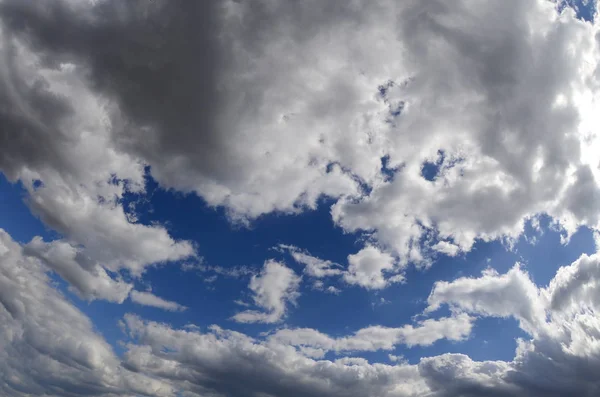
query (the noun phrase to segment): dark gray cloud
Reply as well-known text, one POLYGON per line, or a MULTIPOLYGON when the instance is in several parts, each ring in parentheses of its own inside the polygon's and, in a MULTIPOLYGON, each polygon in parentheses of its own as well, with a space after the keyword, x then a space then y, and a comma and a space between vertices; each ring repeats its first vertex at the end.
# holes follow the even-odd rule
MULTIPOLYGON (((150 226, 130 222, 119 202, 126 190, 143 192, 144 165, 136 158, 119 150, 111 133, 118 120, 109 116, 115 107, 105 100, 100 92, 90 91, 89 68, 72 58, 67 59, 58 45, 64 31, 51 32, 41 26, 41 19, 47 18, 59 20, 71 12, 71 22, 81 22, 79 17, 92 25, 91 16, 85 14, 87 5, 83 3, 49 2, 45 4, 30 2, 0 2, 0 50, 2 62, 0 69, 0 169, 11 181, 21 181, 28 193, 26 201, 32 211, 49 227, 60 233, 64 239, 50 242, 34 239, 27 247, 27 255, 36 256, 68 282, 76 293, 86 300, 101 299, 121 303, 128 296, 131 285, 109 275, 108 270, 115 272, 125 268, 135 276, 140 276, 148 265, 192 256, 195 250, 190 243, 174 241, 163 226, 155 225, 150 226), (27 36, 19 32, 30 29, 33 25, 42 28, 45 41, 38 44, 34 34, 27 36), (21 17, 26 9, 32 13, 29 18, 21 17)), ((70 36, 74 30, 62 24, 70 36)))
MULTIPOLYGON (((364 3, 324 2, 211 1, 199 3, 152 1, 82 3, 58 0, 41 3, 4 0, 0 12, 6 31, 33 49, 45 67, 56 67, 65 62, 76 64, 89 90, 105 99, 111 132, 107 142, 118 152, 151 166, 152 172, 163 186, 199 193, 211 205, 224 205, 238 218, 252 218, 275 210, 298 211, 301 206, 313 207, 321 194, 350 199, 337 202, 333 219, 347 230, 368 230, 388 250, 406 261, 427 262, 419 245, 426 226, 436 228, 440 236, 461 249, 469 250, 476 238, 490 239, 519 236, 525 219, 545 211, 560 220, 570 233, 580 224, 597 224, 596 208, 571 205, 575 191, 570 171, 589 160, 582 144, 591 115, 580 102, 589 92, 597 55, 593 26, 576 20, 569 12, 559 16, 553 3, 535 0, 496 2, 475 7, 459 0, 451 6, 441 2, 381 2, 369 7, 364 3), (420 175, 421 164, 442 149, 447 160, 461 161, 457 167, 445 164, 436 183, 427 183, 420 175), (380 159, 387 154, 391 166, 404 164, 392 182, 385 182, 380 159), (390 123, 390 108, 403 104, 399 120, 390 123), (355 177, 371 187, 371 194, 362 196, 355 177), (402 213, 400 218, 389 218, 388 213, 402 213), (381 94, 381 84, 390 86, 381 94)), ((597 172, 592 170, 589 187, 596 186, 597 172)))
POLYGON ((3 105, 0 111, 0 144, 2 148, 0 152, 0 167, 9 178, 15 180, 22 167, 27 166, 34 168, 49 167, 61 169, 67 168, 68 157, 61 148, 69 144, 68 137, 61 133, 59 126, 63 118, 72 112, 69 101, 64 98, 49 91, 46 82, 42 79, 23 70, 23 65, 19 62, 15 53, 21 50, 10 41, 10 35, 3 28, 2 37, 2 61, 0 85, 0 99, 3 105))
POLYGON ((113 127, 114 140, 126 150, 139 154, 151 164, 160 164, 163 159, 180 156, 191 163, 182 165, 217 175, 226 172, 228 168, 219 166, 226 157, 226 150, 214 128, 214 116, 219 100, 217 93, 215 70, 218 66, 214 44, 216 18, 215 1, 192 2, 178 1, 135 1, 123 3, 103 0, 93 7, 53 0, 42 4, 33 2, 4 1, 0 11, 7 30, 24 38, 46 62, 55 67, 61 62, 70 62, 82 66, 92 88, 116 101, 120 118, 119 123, 113 127))

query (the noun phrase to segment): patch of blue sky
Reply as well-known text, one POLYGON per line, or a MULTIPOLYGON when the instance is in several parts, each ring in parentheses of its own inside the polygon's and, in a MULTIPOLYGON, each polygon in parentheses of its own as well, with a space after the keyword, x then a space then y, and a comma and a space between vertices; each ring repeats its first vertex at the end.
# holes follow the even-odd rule
POLYGON ((52 240, 58 238, 58 234, 44 226, 42 222, 31 213, 24 200, 28 194, 20 182, 12 183, 5 178, 4 174, 0 173, 0 227, 6 230, 16 242, 27 243, 34 237, 39 235, 48 240, 52 240))
POLYGON ((577 18, 578 18, 587 22, 593 22, 595 17, 596 9, 596 0, 560 0, 559 3, 559 11, 566 7, 570 7, 575 10, 577 18))
MULTIPOLYGON (((158 189, 151 180, 149 184, 150 199, 140 216, 147 222, 167 223, 174 237, 195 240, 206 264, 226 267, 243 265, 259 270, 266 258, 283 260, 298 273, 302 272, 302 266, 295 263, 288 257, 271 249, 278 244, 292 244, 307 250, 314 256, 344 264, 348 254, 356 252, 361 246, 356 242, 360 235, 346 234, 332 224, 327 201, 322 202, 318 209, 298 215, 273 214, 264 216, 252 223, 251 228, 232 228, 223 210, 208 208, 197 196, 180 194, 158 189)), ((454 258, 441 255, 435 264, 427 271, 408 267, 406 284, 396 284, 379 291, 368 291, 362 288, 332 283, 343 289, 339 296, 312 289, 311 280, 304 280, 296 307, 290 307, 289 314, 279 326, 314 328, 333 336, 344 336, 370 325, 397 327, 412 323, 413 316, 422 312, 426 306, 426 300, 435 282, 441 280, 450 281, 462 276, 478 277, 489 265, 504 273, 520 258, 517 254, 508 250, 500 242, 480 243, 468 254, 454 258)), ((203 282, 203 277, 183 272, 172 264, 149 270, 145 277, 157 295, 190 307, 185 313, 166 313, 160 310, 143 308, 135 309, 147 311, 147 317, 159 321, 168 321, 177 327, 191 323, 204 327, 214 323, 255 336, 273 328, 271 324, 237 324, 229 319, 234 313, 244 309, 233 302, 237 299, 250 301, 247 288, 248 278, 236 279, 220 277, 212 283, 203 282)), ((395 352, 415 361, 419 356, 443 353, 444 349, 465 353, 484 345, 485 340, 494 341, 492 346, 486 345, 484 351, 494 359, 510 359, 515 347, 515 338, 523 334, 512 320, 481 319, 476 322, 477 337, 464 342, 448 342, 440 341, 429 347, 400 348, 395 352), (501 327, 496 325, 497 320, 503 323, 501 327)), ((368 353, 379 360, 386 360, 388 352, 368 353)), ((431 317, 436 318, 449 314, 444 308, 431 317)))
MULTIPOLYGON (((339 296, 312 289, 311 280, 305 279, 296 307, 292 306, 283 322, 274 326, 311 327, 333 336, 344 336, 370 325, 397 327, 412 323, 414 316, 425 310, 427 298, 435 282, 442 280, 450 281, 463 276, 478 277, 485 268, 492 267, 503 274, 518 261, 523 262, 536 283, 546 285, 559 267, 570 263, 583 252, 592 253, 595 249, 592 233, 584 227, 575 234, 567 245, 560 245, 560 232, 552 228, 548 217, 541 216, 539 221, 541 233, 527 223, 525 234, 515 245, 512 251, 500 242, 477 242, 471 252, 454 258, 441 255, 431 268, 423 271, 410 266, 406 271, 406 284, 395 284, 383 290, 375 291, 344 285, 338 280, 324 281, 342 288, 339 296)), ((304 269, 285 255, 272 249, 279 244, 292 244, 309 251, 312 255, 345 265, 347 255, 360 250, 360 234, 346 234, 332 223, 329 211, 331 201, 323 200, 317 209, 297 215, 274 214, 266 215, 253 222, 250 228, 232 226, 223 209, 209 208, 199 197, 160 189, 153 180, 148 179, 148 194, 143 197, 128 197, 126 201, 136 200, 139 222, 146 224, 157 223, 165 225, 174 238, 194 240, 205 264, 224 267, 247 266, 258 271, 266 259, 272 258, 284 261, 299 274, 304 269)), ((141 282, 136 281, 136 288, 143 291, 148 285, 156 295, 189 307, 186 312, 171 312, 135 304, 128 300, 121 305, 102 301, 86 302, 67 291, 67 284, 54 276, 61 290, 85 313, 92 318, 98 330, 118 352, 122 351, 118 343, 123 336, 116 324, 127 312, 136 313, 147 319, 169 323, 176 327, 193 324, 203 327, 216 324, 255 336, 274 327, 267 324, 239 324, 229 319, 237 312, 245 309, 233 302, 239 299, 252 302, 247 287, 249 276, 238 278, 219 277, 209 283, 205 280, 209 275, 183 271, 177 262, 150 267, 141 282)), ((515 338, 525 336, 513 319, 477 319, 472 334, 467 341, 457 342, 441 340, 431 346, 411 347, 399 346, 393 351, 353 354, 374 361, 387 361, 387 354, 401 355, 411 362, 418 362, 420 357, 452 352, 468 354, 474 359, 512 359, 516 345, 515 338)), ((28 242, 35 234, 51 240, 58 235, 46 229, 22 201, 26 193, 20 185, 8 183, 3 177, 0 182, 2 218, 0 226, 21 242, 28 242)), ((446 307, 430 316, 436 318, 450 314, 446 307)))
POLYGON ((552 225, 552 219, 542 214, 539 218, 539 232, 529 221, 525 226, 525 232, 515 246, 515 251, 519 256, 534 282, 539 286, 546 286, 554 276, 559 268, 570 264, 583 254, 592 254, 596 252, 594 239, 592 231, 586 227, 582 227, 572 236, 567 244, 561 244, 561 232, 552 225))
POLYGON ((444 161, 445 157, 444 151, 439 150, 438 153, 438 157, 435 162, 429 161, 423 162, 421 169, 421 176, 429 181, 434 181, 437 177, 440 171, 444 161))

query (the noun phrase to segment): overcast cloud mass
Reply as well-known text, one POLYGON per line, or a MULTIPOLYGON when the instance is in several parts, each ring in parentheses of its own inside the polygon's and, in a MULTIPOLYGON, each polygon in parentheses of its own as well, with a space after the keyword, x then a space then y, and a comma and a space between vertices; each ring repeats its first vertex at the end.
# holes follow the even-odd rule
MULTIPOLYGON (((9 207, 0 219, 0 394, 4 396, 401 397, 600 396, 600 253, 578 251, 545 279, 520 261, 490 265, 474 273, 453 265, 451 276, 429 280, 435 268, 466 262, 487 243, 499 243, 509 254, 521 240, 554 232, 561 237, 555 248, 567 247, 578 232, 600 234, 600 22, 595 22, 596 1, 543 0, 206 0, 0 0, 0 173, 20 194, 30 214, 44 225, 25 241, 8 226, 9 207), (324 213, 331 231, 352 239, 352 249, 335 244, 327 257, 297 241, 268 241, 262 226, 324 213), (474 340, 500 344, 477 326, 492 321, 515 322, 511 359, 473 357, 464 346, 474 340), (194 222, 194 214, 223 214, 229 233, 263 237, 268 253, 247 261, 233 238, 221 238, 215 224, 194 222), (177 277, 234 305, 219 324, 209 321, 210 298, 190 298, 177 277), (203 256, 212 246, 226 254, 241 252, 239 263, 211 263, 203 256), (373 298, 363 314, 349 295, 373 298), (393 318, 372 315, 383 307, 399 314, 393 318), (160 194, 172 197, 175 205, 157 205, 160 194), (185 201, 199 198, 197 208, 185 213, 185 201), (397 301, 385 300, 390 290, 400 291, 397 301), (170 285, 165 297, 152 284, 170 285), (176 227, 178 219, 189 219, 186 229, 176 227), (580 17, 584 8, 591 13, 591 20, 580 17)), ((315 223, 297 234, 321 240, 323 228, 315 223)))

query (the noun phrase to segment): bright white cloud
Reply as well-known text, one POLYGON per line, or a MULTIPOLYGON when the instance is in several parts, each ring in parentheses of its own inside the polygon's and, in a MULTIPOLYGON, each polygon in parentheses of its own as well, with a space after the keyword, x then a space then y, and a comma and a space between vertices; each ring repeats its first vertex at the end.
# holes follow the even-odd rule
POLYGON ((527 274, 517 265, 504 275, 489 271, 478 279, 461 278, 449 283, 437 282, 429 298, 430 310, 434 310, 442 304, 448 304, 459 310, 486 316, 501 317, 511 316, 520 321, 520 327, 531 336, 531 340, 519 340, 514 362, 475 362, 465 355, 445 355, 422 360, 419 366, 421 374, 429 379, 429 385, 441 395, 452 395, 469 392, 474 395, 485 395, 492 393, 503 395, 592 395, 600 390, 593 370, 600 362, 600 323, 597 319, 598 313, 597 285, 600 281, 600 257, 596 254, 591 256, 584 255, 570 265, 560 268, 547 287, 539 288, 532 283, 527 274))
POLYGON ((279 321, 286 313, 289 304, 295 304, 296 300, 299 295, 298 289, 301 281, 301 277, 295 274, 295 272, 281 263, 269 259, 265 264, 260 274, 253 276, 248 286, 252 293, 252 297, 255 305, 262 310, 247 310, 236 314, 232 317, 236 321, 244 323, 252 323, 256 322, 267 323, 273 323, 279 321))
POLYGON ((295 261, 305 266, 304 271, 305 274, 311 277, 317 278, 321 278, 339 275, 343 273, 341 266, 328 260, 324 260, 317 257, 313 256, 306 252, 299 249, 298 247, 283 244, 279 246, 280 249, 287 250, 295 261))
POLYGON ((155 295, 150 292, 143 292, 132 290, 130 296, 131 300, 136 303, 141 305, 154 307, 170 311, 184 311, 188 308, 175 302, 166 300, 155 295))
POLYGON ((367 246, 355 254, 348 256, 348 268, 344 275, 344 279, 347 283, 357 285, 369 289, 381 289, 392 283, 404 281, 404 277, 400 274, 393 274, 398 271, 396 264, 396 260, 388 253, 382 251, 378 248, 373 246, 367 246))
POLYGON ((438 319, 428 319, 421 322, 415 327, 411 325, 396 328, 373 326, 361 329, 351 336, 336 338, 331 337, 313 329, 286 329, 278 331, 271 336, 271 340, 295 346, 304 349, 308 348, 317 349, 323 353, 328 351, 343 352, 393 350, 396 346, 401 344, 409 346, 427 346, 441 339, 446 339, 457 341, 466 339, 471 333, 473 318, 465 314, 461 314, 457 316, 438 319))
POLYGON ((436 282, 428 299, 427 312, 435 311, 443 304, 448 304, 458 309, 486 316, 508 317, 513 316, 521 322, 522 327, 533 333, 542 326, 545 321, 545 309, 537 287, 530 279, 527 273, 522 270, 520 266, 516 265, 508 273, 501 275, 491 269, 484 272, 482 278, 460 278, 451 282, 436 282))
POLYGON ((441 241, 430 247, 434 250, 444 254, 448 256, 454 257, 455 256, 460 252, 460 248, 456 245, 448 242, 446 241, 441 241))

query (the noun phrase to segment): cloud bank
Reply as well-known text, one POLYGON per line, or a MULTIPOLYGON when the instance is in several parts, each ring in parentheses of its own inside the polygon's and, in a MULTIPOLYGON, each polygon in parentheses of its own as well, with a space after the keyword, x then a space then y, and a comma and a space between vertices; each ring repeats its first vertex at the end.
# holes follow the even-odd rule
MULTIPOLYGON (((152 176, 162 188, 196 194, 213 207, 224 207, 231 221, 249 225, 262 215, 281 212, 298 214, 317 208, 322 197, 330 198, 332 222, 347 233, 361 233, 361 246, 340 266, 292 249, 293 259, 305 265, 305 276, 320 279, 334 277, 373 292, 404 281, 407 266, 428 267, 441 255, 456 256, 470 251, 476 241, 513 241, 523 234, 525 222, 545 214, 553 219, 566 241, 579 227, 600 228, 597 114, 600 71, 599 27, 576 18, 574 11, 547 0, 441 1, 208 1, 202 2, 150 1, 1 0, 0 9, 0 171, 11 181, 23 184, 29 209, 62 237, 50 242, 38 237, 22 245, 0 232, 0 391, 7 396, 223 395, 228 396, 597 396, 599 391, 598 255, 584 256, 559 270, 548 286, 537 286, 519 264, 503 275, 491 269, 480 276, 435 283, 423 314, 433 317, 441 307, 448 307, 451 315, 393 327, 370 326, 345 336, 329 336, 315 329, 284 327, 261 339, 215 326, 203 331, 183 329, 130 314, 122 322, 128 338, 123 356, 119 358, 86 316, 53 286, 48 271, 58 274, 81 299, 123 303, 129 295, 134 302, 180 312, 184 306, 135 289, 125 274, 139 281, 150 266, 197 258, 194 242, 174 239, 165 225, 140 223, 124 204, 126 195, 145 195, 145 177, 152 176), (475 361, 466 355, 450 354, 423 358, 417 363, 375 364, 353 353, 466 339, 479 317, 515 318, 528 337, 519 341, 513 361, 475 361)), ((238 323, 282 324, 299 295, 302 277, 281 262, 266 261, 260 274, 251 275, 248 294, 255 307, 233 314, 238 323)))

